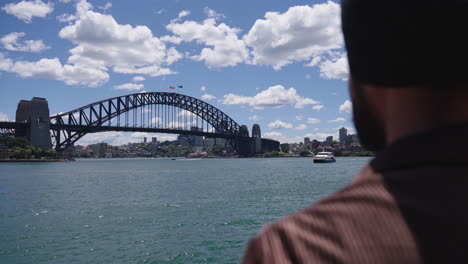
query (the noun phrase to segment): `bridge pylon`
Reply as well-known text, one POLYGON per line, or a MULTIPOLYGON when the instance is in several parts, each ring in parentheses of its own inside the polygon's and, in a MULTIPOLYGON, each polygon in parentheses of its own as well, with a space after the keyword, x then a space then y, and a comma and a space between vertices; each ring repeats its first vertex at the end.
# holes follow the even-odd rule
POLYGON ((48 103, 45 98, 33 97, 33 99, 29 101, 25 100, 21 100, 18 104, 16 115, 16 122, 23 122, 27 124, 27 125, 21 128, 17 128, 15 131, 15 137, 23 137, 29 140, 34 147, 51 148, 50 120, 49 113, 48 103))

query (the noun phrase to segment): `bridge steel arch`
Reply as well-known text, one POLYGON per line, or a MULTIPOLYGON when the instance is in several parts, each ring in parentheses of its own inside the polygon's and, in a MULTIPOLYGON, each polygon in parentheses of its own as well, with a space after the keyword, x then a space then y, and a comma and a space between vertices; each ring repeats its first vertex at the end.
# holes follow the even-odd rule
POLYGON ((233 148, 238 151, 240 142, 246 136, 241 130, 241 126, 226 114, 212 105, 193 97, 176 93, 160 92, 150 92, 146 93, 136 93, 112 98, 93 103, 73 110, 65 113, 61 113, 50 117, 53 142, 55 149, 59 150, 64 149, 73 144, 88 133, 104 131, 134 131, 200 135, 201 136, 226 138, 233 148), (122 125, 119 117, 123 114, 127 113, 132 110, 149 105, 164 105, 173 106, 191 112, 207 122, 214 128, 214 132, 180 130, 180 129, 142 127, 133 127, 126 124, 122 125), (111 121, 117 119, 117 126, 112 126, 111 121))

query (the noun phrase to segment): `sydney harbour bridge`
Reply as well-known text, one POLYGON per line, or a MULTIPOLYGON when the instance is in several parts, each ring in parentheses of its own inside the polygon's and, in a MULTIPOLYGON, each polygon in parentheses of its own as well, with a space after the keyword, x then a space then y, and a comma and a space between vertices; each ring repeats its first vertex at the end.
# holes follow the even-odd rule
POLYGON ((51 148, 61 151, 73 146, 80 139, 87 134, 108 131, 142 132, 180 134, 202 136, 212 138, 224 138, 240 156, 251 156, 259 152, 279 150, 279 142, 274 140, 261 138, 260 127, 254 124, 251 137, 247 126, 240 125, 222 111, 212 105, 193 97, 176 93, 160 92, 150 92, 146 93, 138 93, 116 97, 89 104, 80 108, 50 116, 47 99, 35 97, 31 101, 21 100, 18 104, 15 121, 0 121, 0 134, 7 134, 27 138, 33 146, 51 148))

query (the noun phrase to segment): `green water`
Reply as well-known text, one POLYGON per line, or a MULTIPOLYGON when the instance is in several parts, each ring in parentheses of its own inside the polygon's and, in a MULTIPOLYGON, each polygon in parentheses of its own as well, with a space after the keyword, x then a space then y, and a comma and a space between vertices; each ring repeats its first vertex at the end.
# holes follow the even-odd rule
POLYGON ((365 158, 342 158, 331 164, 314 164, 310 158, 284 158, 280 159, 214 159, 196 160, 140 159, 81 160, 74 162, 50 163, 22 163, 0 164, 0 263, 239 263, 248 239, 264 225, 298 210, 346 185, 369 159, 365 158))

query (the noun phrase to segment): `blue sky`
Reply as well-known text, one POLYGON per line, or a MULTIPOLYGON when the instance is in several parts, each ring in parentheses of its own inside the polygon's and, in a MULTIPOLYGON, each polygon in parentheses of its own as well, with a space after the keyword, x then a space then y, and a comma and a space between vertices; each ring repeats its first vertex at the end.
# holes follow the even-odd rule
MULTIPOLYGON (((60 0, 54 1, 32 0, 28 1, 2 1, 0 14, 0 119, 13 121, 18 101, 36 96, 48 98, 51 114, 68 111, 96 101, 116 96, 147 91, 169 91, 170 86, 184 85, 177 92, 203 99, 225 112, 240 124, 246 124, 250 130, 254 123, 260 124, 263 137, 273 138, 284 142, 301 142, 305 136, 321 140, 330 135, 337 137, 338 128, 344 126, 353 132, 347 81, 348 70, 339 18, 340 4, 332 1, 251 1, 187 0, 149 1, 60 0)), ((106 132, 88 135, 78 143, 83 144, 103 141, 113 144, 141 141, 142 136, 155 136, 145 133, 106 132)), ((174 139, 174 135, 155 134, 160 139, 174 139)))

